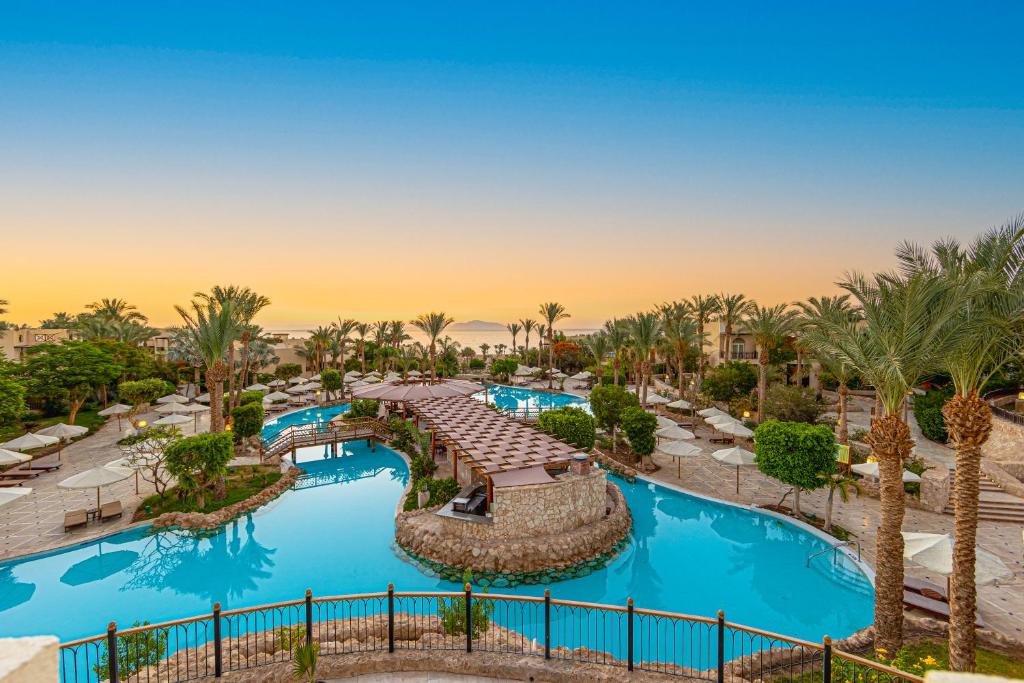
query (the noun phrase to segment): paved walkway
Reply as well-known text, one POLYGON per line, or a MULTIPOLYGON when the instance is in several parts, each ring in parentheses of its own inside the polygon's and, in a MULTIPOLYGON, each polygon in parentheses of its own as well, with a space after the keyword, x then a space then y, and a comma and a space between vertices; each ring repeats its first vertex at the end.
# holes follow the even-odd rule
MULTIPOLYGON (((96 508, 96 489, 80 490, 59 489, 57 484, 73 475, 122 457, 117 441, 124 437, 128 422, 124 421, 119 431, 117 419, 110 419, 95 433, 64 448, 61 458, 62 468, 27 481, 24 485, 33 489, 31 494, 0 508, 0 559, 46 550, 83 541, 127 527, 138 504, 154 492, 153 486, 139 477, 137 494, 135 476, 101 489, 101 501, 121 500, 125 511, 121 518, 106 522, 90 521, 86 527, 66 533, 63 527, 65 513, 72 510, 96 508)), ((198 432, 208 431, 208 414, 200 414, 198 432)), ((152 413, 139 416, 152 422, 161 415, 152 413)), ((193 424, 186 424, 182 431, 186 434, 194 433, 193 424)), ((45 462, 56 462, 57 454, 45 456, 45 462)))

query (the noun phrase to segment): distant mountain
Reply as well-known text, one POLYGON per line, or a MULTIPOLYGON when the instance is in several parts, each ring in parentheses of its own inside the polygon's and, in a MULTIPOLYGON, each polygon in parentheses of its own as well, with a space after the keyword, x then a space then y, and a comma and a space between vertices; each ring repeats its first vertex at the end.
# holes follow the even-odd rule
POLYGON ((449 326, 449 329, 457 331, 502 331, 506 329, 504 325, 500 323, 477 320, 473 320, 465 322, 456 322, 449 326))

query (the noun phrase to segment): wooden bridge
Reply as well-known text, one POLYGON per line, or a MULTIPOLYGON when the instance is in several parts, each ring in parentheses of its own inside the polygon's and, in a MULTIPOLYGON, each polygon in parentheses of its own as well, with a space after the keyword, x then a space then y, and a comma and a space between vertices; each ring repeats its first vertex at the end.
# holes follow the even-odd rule
POLYGON ((294 457, 297 449, 309 446, 326 445, 358 440, 369 440, 383 442, 390 438, 391 430, 386 424, 375 418, 366 417, 332 422, 293 425, 285 428, 264 444, 264 459, 289 453, 294 457))

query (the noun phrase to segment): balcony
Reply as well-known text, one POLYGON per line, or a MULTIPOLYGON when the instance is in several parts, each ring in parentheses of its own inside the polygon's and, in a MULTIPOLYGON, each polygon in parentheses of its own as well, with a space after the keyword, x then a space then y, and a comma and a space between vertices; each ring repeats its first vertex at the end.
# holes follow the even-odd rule
POLYGON ((730 360, 757 360, 758 354, 756 350, 752 351, 733 351, 730 355, 730 360))

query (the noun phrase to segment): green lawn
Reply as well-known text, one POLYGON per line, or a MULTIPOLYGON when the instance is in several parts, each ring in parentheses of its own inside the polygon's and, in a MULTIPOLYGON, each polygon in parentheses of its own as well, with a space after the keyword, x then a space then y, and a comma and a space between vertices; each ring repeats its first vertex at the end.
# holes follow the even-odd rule
POLYGON ((223 499, 215 500, 208 494, 203 508, 197 508, 193 501, 178 499, 176 486, 168 489, 163 496, 153 495, 143 501, 135 516, 135 520, 151 519, 167 512, 195 512, 210 513, 246 499, 278 481, 282 475, 279 468, 275 466, 242 466, 228 469, 226 481, 226 494, 223 499))
MULTIPOLYGON (((0 427, 0 442, 8 441, 25 433, 26 429, 34 431, 62 422, 67 423, 68 415, 57 415, 59 416, 45 417, 33 416, 19 423, 0 427)), ((106 422, 107 418, 97 414, 101 407, 80 410, 76 416, 75 425, 89 428, 89 434, 79 438, 83 438, 93 433, 106 422)))
MULTIPOLYGON (((1024 679, 1024 658, 1014 659, 1006 655, 981 648, 977 648, 976 653, 976 672, 981 674, 996 675, 1009 678, 1024 679)), ((949 669, 947 645, 943 642, 928 641, 910 644, 904 647, 905 653, 911 661, 919 661, 930 657, 938 662, 928 668, 943 669, 949 669)))

